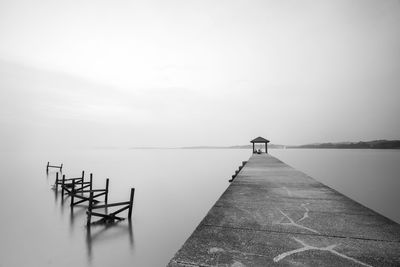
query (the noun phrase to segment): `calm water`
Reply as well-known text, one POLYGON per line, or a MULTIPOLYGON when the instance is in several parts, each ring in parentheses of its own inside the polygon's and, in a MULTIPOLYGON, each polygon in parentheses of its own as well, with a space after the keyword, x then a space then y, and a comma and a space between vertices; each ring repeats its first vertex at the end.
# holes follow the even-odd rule
POLYGON ((329 186, 385 216, 399 223, 400 223, 400 210, 399 206, 400 200, 400 150, 347 149, 302 149, 278 150, 271 150, 271 154, 277 157, 288 164, 306 173, 317 180, 329 186))
MULTIPOLYGON (((0 228, 0 266, 164 266, 184 242, 228 185, 227 181, 241 162, 248 159, 250 152, 246 150, 85 150, 65 151, 56 151, 20 153, 0 152, 0 169, 2 173, 0 181, 0 209, 1 213, 0 228), (83 169, 88 173, 93 171, 95 187, 103 188, 106 177, 110 178, 110 202, 128 200, 130 187, 136 188, 132 225, 125 220, 114 227, 94 226, 89 233, 86 228, 85 208, 77 207, 71 212, 68 198, 63 202, 60 194, 56 194, 50 187, 54 183, 55 171, 45 174, 45 165, 48 160, 54 163, 64 162, 64 175, 77 177, 83 169)), ((352 198, 396 221, 400 221, 400 215, 395 206, 400 200, 397 191, 400 187, 400 150, 271 150, 271 154, 352 198)))

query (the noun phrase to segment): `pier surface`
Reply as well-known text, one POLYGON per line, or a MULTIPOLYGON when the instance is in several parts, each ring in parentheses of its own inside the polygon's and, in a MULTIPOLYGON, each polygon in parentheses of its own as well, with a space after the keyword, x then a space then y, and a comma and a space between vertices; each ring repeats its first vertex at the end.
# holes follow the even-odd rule
POLYGON ((400 225, 354 201, 275 158, 267 154, 253 154, 227 189, 211 209, 206 216, 167 266, 173 267, 184 266, 305 266, 400 266, 400 225))

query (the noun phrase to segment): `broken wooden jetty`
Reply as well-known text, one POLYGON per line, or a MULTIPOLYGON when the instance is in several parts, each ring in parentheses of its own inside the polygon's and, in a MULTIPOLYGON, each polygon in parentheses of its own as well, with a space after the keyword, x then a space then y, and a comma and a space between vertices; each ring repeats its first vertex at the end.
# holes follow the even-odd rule
POLYGON ((169 267, 192 266, 400 266, 400 225, 354 201, 266 153, 252 155, 248 161, 233 178, 229 186, 205 217, 168 264, 169 267))
POLYGON ((101 189, 93 189, 93 175, 91 172, 90 175, 89 181, 84 181, 84 176, 85 172, 83 170, 81 177, 71 178, 65 178, 65 173, 62 177, 62 179, 59 179, 59 175, 60 174, 56 173, 56 178, 54 187, 57 192, 59 186, 60 186, 62 195, 66 194, 70 196, 71 201, 70 202, 70 206, 72 207, 90 200, 89 196, 85 196, 85 194, 93 193, 92 201, 97 203, 100 202, 97 198, 103 196, 104 196, 104 202, 106 203, 108 202, 109 186, 109 180, 107 177, 105 188, 101 189), (80 199, 76 202, 75 199, 80 199))
POLYGON ((105 188, 97 189, 93 189, 93 174, 91 173, 88 181, 85 181, 85 173, 83 170, 80 177, 68 178, 63 174, 61 180, 59 177, 59 172, 57 172, 53 188, 57 194, 59 187, 61 188, 61 194, 62 196, 66 195, 70 197, 70 207, 72 208, 77 205, 86 202, 88 203, 87 215, 87 225, 91 226, 91 217, 95 216, 103 218, 96 223, 106 223, 123 220, 125 218, 116 215, 128 209, 128 218, 131 220, 135 188, 131 188, 130 200, 125 202, 108 203, 109 189, 109 178, 106 179, 105 188), (95 205, 101 201, 97 198, 104 196, 104 205, 95 205), (112 207, 119 207, 118 210, 108 213, 107 210, 112 207), (104 209, 106 213, 94 212, 95 209, 104 209))
POLYGON ((93 201, 95 196, 93 191, 90 193, 89 204, 87 212, 87 225, 90 226, 91 222, 92 216, 99 217, 101 218, 99 222, 111 223, 116 221, 120 221, 125 219, 116 215, 128 209, 128 219, 130 220, 132 215, 132 211, 135 189, 136 188, 131 188, 130 197, 129 201, 112 203, 100 205, 93 205, 93 201), (106 212, 105 213, 95 212, 92 210, 99 209, 104 209, 106 210, 112 207, 119 207, 119 209, 110 213, 106 212))
POLYGON ((62 190, 62 194, 64 194, 64 190, 69 188, 72 187, 72 181, 74 181, 74 180, 78 182, 78 181, 82 183, 82 187, 83 185, 84 175, 84 171, 82 171, 82 176, 80 177, 74 178, 70 178, 66 179, 65 177, 65 173, 62 177, 62 179, 59 179, 59 173, 57 172, 54 186, 57 191, 59 186, 60 186, 62 190))
MULTIPOLYGON (((103 196, 104 196, 104 201, 107 205, 108 200, 109 186, 109 180, 107 177, 105 188, 101 189, 92 189, 92 174, 90 174, 89 189, 85 190, 83 185, 79 187, 79 183, 75 184, 75 182, 73 179, 72 183, 72 187, 70 193, 69 192, 71 199, 70 206, 72 207, 78 204, 84 203, 84 202, 88 201, 90 207, 90 203, 97 202, 101 202, 95 198, 97 198, 103 196), (82 195, 85 194, 90 194, 90 196, 89 197, 82 195), (77 201, 75 201, 75 198, 80 199, 77 201), (78 188, 74 189, 77 184, 78 188)), ((81 183, 82 184, 84 184, 83 179, 81 183)))

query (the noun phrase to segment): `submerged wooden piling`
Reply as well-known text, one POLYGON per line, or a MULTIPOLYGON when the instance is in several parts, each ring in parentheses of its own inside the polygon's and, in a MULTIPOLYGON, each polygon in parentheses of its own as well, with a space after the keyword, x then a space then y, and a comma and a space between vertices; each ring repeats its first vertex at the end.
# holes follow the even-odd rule
POLYGON ((61 191, 62 197, 64 195, 65 185, 65 175, 64 173, 62 177, 61 191))
POLYGON ((134 198, 135 188, 131 188, 130 199, 129 210, 128 214, 128 218, 131 219, 132 215, 133 202, 134 198))
POLYGON ((70 196, 71 198, 71 202, 70 206, 73 207, 75 192, 76 194, 75 189, 75 180, 72 180, 72 187, 70 196))
POLYGON ((107 178, 106 181, 106 187, 105 191, 106 189, 105 196, 105 201, 104 199, 106 205, 108 203, 108 199, 109 187, 109 178, 107 178))
POLYGON ((56 175, 55 186, 55 190, 58 191, 59 178, 59 174, 57 171, 56 175))
POLYGON ((91 222, 92 209, 93 203, 93 192, 91 192, 90 195, 89 200, 89 204, 87 212, 87 226, 90 226, 91 222))

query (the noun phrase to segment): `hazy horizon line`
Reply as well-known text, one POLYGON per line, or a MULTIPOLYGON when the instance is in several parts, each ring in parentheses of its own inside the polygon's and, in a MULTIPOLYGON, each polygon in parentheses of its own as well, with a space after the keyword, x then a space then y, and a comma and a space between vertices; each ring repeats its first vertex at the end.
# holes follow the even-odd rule
MULTIPOLYGON (((240 145, 221 146, 213 145, 204 145, 182 146, 97 146, 91 148, 95 149, 172 149, 170 150, 177 149, 247 149, 253 145, 250 144, 244 144, 240 145)), ((329 142, 318 142, 302 144, 293 145, 283 144, 276 144, 272 143, 267 146, 272 149, 296 148, 303 146, 313 145, 330 144, 356 144, 362 142, 368 143, 369 142, 384 141, 391 142, 396 141, 400 141, 400 139, 373 139, 375 140, 359 141, 351 141, 329 142)))

